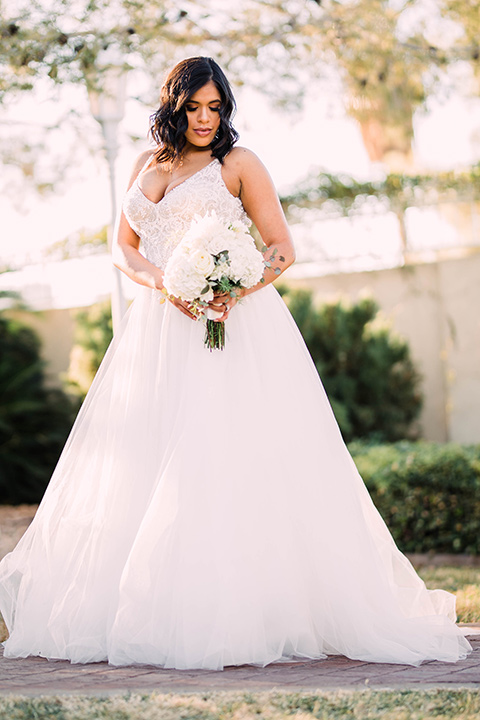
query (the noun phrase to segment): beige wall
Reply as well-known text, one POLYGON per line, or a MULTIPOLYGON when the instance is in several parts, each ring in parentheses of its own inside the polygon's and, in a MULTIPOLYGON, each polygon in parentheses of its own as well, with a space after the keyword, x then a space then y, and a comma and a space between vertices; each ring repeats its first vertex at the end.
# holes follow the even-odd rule
POLYGON ((369 294, 377 300, 384 315, 396 330, 409 342, 412 355, 423 378, 424 406, 421 417, 423 436, 429 440, 445 441, 449 440, 463 443, 480 442, 480 253, 473 251, 468 256, 434 263, 414 265, 389 270, 333 275, 315 278, 289 280, 290 285, 311 287, 320 302, 344 297, 354 301, 364 294, 369 294))
POLYGON ((75 311, 70 309, 62 309, 60 310, 50 310, 39 312, 14 312, 15 316, 33 328, 41 338, 42 348, 42 356, 47 364, 46 369, 48 382, 52 385, 61 385, 63 374, 67 372, 70 361, 70 354, 73 344, 75 323, 73 315, 75 311))

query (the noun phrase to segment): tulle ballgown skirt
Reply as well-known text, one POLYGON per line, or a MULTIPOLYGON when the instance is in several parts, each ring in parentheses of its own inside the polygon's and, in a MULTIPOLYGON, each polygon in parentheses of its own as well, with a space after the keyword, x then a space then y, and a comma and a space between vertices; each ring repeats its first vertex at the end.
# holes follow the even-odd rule
POLYGON ((271 285, 249 296, 232 310, 226 324, 226 350, 210 352, 203 346, 204 326, 187 318, 170 304, 159 304, 158 293, 144 288, 131 307, 98 372, 34 520, 15 550, 0 563, 0 608, 10 633, 4 652, 8 658, 35 655, 78 663, 107 660, 111 665, 150 664, 177 669, 206 668, 220 670, 229 665, 258 665, 339 654, 362 660, 417 665, 428 658, 454 662, 467 655, 471 647, 455 624, 455 597, 441 590, 428 591, 406 558, 400 553, 368 494, 344 444, 322 386, 297 327, 275 289, 271 285))

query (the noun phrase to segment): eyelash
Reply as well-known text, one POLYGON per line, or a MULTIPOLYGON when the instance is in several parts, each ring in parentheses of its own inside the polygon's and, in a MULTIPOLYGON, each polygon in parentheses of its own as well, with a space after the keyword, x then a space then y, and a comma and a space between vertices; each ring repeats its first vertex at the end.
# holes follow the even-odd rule
MULTIPOLYGON (((190 107, 186 106, 186 112, 193 112, 198 108, 194 107, 190 107)), ((209 109, 215 112, 220 112, 220 107, 213 107, 209 109)))

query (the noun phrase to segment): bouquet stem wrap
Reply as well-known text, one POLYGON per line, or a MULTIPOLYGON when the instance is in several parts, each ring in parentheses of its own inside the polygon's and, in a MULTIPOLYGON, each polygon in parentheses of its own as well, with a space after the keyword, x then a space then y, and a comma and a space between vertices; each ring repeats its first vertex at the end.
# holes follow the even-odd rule
POLYGON ((207 317, 206 326, 205 341, 205 346, 211 351, 215 349, 223 350, 225 346, 225 322, 217 322, 207 317))

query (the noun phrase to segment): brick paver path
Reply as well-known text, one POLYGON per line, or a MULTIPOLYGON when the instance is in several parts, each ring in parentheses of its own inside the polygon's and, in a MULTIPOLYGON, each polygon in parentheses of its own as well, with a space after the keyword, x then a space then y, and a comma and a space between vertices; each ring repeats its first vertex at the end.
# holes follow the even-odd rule
MULTIPOLYGON (((325 660, 271 664, 263 668, 248 665, 227 667, 222 671, 198 670, 172 670, 149 666, 113 667, 105 663, 73 665, 66 661, 49 661, 42 658, 7 659, 0 655, 0 692, 31 695, 69 693, 104 695, 114 692, 137 691, 178 692, 218 690, 269 690, 275 688, 288 690, 375 687, 480 686, 480 634, 468 636, 474 650, 467 659, 454 664, 435 661, 425 663, 418 667, 388 664, 377 664, 351 660, 338 656, 331 656, 325 660)), ((471 631, 480 632, 478 626, 471 631)))

